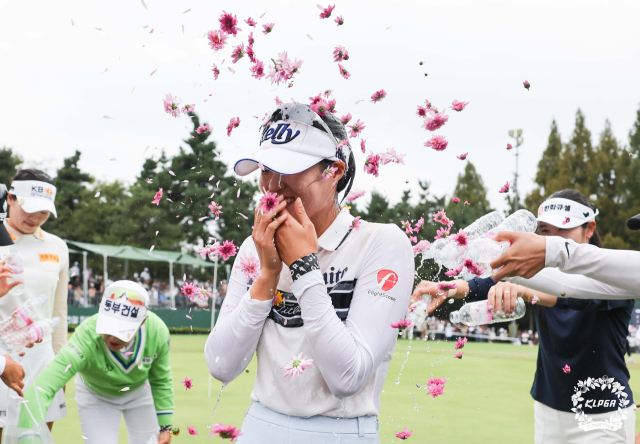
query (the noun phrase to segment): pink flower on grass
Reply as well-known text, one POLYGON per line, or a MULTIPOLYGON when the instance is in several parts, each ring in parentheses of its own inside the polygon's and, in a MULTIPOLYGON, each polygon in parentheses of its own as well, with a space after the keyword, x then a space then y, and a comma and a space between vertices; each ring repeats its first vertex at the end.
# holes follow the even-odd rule
POLYGON ((225 240, 223 244, 219 246, 218 251, 218 255, 225 261, 230 257, 235 256, 237 252, 237 246, 231 241, 225 240))
POLYGON ((441 378, 433 378, 428 380, 427 387, 429 392, 432 396, 434 398, 444 393, 444 385, 447 381, 441 378))
POLYGON ((462 266, 460 266, 447 271, 445 274, 446 276, 453 277, 458 276, 462 271, 464 267, 462 266))
POLYGON ((563 372, 567 374, 571 372, 571 370, 570 366, 566 365, 562 368, 563 372))
POLYGON ((313 102, 310 106, 311 109, 321 116, 325 116, 328 111, 328 102, 321 98, 319 100, 314 103, 313 102))
POLYGON ((258 60, 250 69, 252 73, 252 77, 253 77, 259 80, 260 79, 265 75, 263 62, 262 62, 258 60))
POLYGON ((344 24, 344 20, 342 16, 339 16, 333 21, 337 23, 337 26, 340 26, 344 24))
POLYGON ((338 64, 340 72, 340 74, 344 77, 342 78, 348 79, 351 75, 346 68, 345 68, 340 64, 338 64))
POLYGON ((183 107, 182 111, 184 114, 188 114, 190 112, 194 112, 195 104, 187 104, 183 107))
POLYGON ((341 120, 342 124, 346 126, 351 119, 352 119, 352 115, 349 113, 347 113, 347 114, 341 117, 341 120))
POLYGON ((408 431, 408 429, 406 426, 402 432, 398 432, 394 435, 398 438, 404 440, 408 439, 413 433, 413 431, 408 431))
POLYGON ((464 337, 458 337, 458 338, 455 345, 455 350, 458 350, 463 348, 468 341, 468 338, 464 337))
POLYGON ((152 204, 156 204, 158 207, 163 194, 163 188, 160 188, 158 192, 156 193, 152 202, 152 204))
POLYGON ((506 149, 509 150, 513 149, 513 146, 509 143, 508 142, 506 149))
POLYGON ((334 61, 335 62, 339 62, 345 60, 345 61, 349 59, 349 57, 348 52, 344 46, 340 45, 336 46, 333 53, 334 61))
POLYGON ((510 183, 508 180, 505 185, 503 185, 499 191, 499 193, 508 193, 510 188, 510 183))
POLYGON ((346 200, 349 204, 353 202, 357 199, 365 195, 366 191, 360 189, 356 189, 354 190, 353 190, 347 195, 346 200))
POLYGON ((537 304, 537 303, 539 300, 538 296, 534 294, 531 300, 531 304, 533 305, 537 304))
POLYGON ((275 25, 275 23, 270 23, 266 24, 263 24, 263 34, 268 35, 266 34, 271 33, 275 25))
POLYGON ((227 127, 227 135, 230 136, 233 129, 238 127, 240 123, 240 118, 238 117, 234 118, 231 118, 230 122, 227 127))
POLYGON ((191 389, 193 386, 193 379, 187 378, 180 382, 184 385, 186 390, 191 389))
POLYGON ((197 287, 191 283, 185 283, 181 289, 181 290, 185 297, 186 297, 191 300, 193 300, 196 295, 197 297, 197 287))
POLYGON ((212 70, 212 71, 214 74, 214 79, 217 80, 220 73, 220 71, 214 63, 212 70))
POLYGON ((437 230, 437 234, 434 239, 440 239, 446 237, 450 234, 450 228, 448 225, 447 227, 443 227, 437 230))
POLYGON ((271 211, 275 211, 275 208, 278 204, 278 197, 276 193, 267 192, 261 197, 260 201, 261 205, 260 204, 260 209, 263 213, 267 214, 271 212, 271 211))
POLYGON ((465 248, 468 246, 469 240, 467 235, 464 230, 460 229, 458 233, 451 236, 451 239, 456 242, 458 246, 465 248))
POLYGON ((286 370, 284 377, 292 376, 293 380, 297 376, 301 375, 306 368, 314 367, 313 363, 313 359, 305 358, 301 352, 298 356, 294 356, 291 361, 279 368, 286 370))
POLYGON ((324 180, 328 180, 333 177, 335 173, 338 169, 337 167, 329 167, 322 172, 322 176, 324 180))
POLYGON ((430 131, 434 131, 440 128, 448 121, 449 117, 445 112, 439 112, 433 109, 431 109, 426 112, 430 115, 426 117, 423 125, 425 129, 430 131))
POLYGON ((320 18, 323 19, 328 18, 330 17, 332 12, 335 8, 335 5, 331 6, 327 6, 327 7, 323 9, 322 13, 320 13, 320 18))
POLYGON ((462 154, 458 156, 456 156, 457 158, 461 160, 465 160, 467 158, 468 154, 468 152, 463 154, 462 154))
POLYGON ((463 353, 465 352, 460 352, 458 353, 453 357, 457 359, 462 359, 463 353))
POLYGON ((299 71, 303 61, 289 59, 286 51, 278 54, 279 60, 274 60, 274 66, 269 66, 270 70, 266 77, 271 79, 271 84, 276 83, 278 84, 282 81, 288 81, 299 71))
POLYGON ((179 117, 181 112, 179 105, 181 100, 175 97, 168 93, 163 101, 165 111, 175 117, 179 117))
POLYGON ((355 217, 352 223, 349 228, 353 230, 358 231, 361 225, 361 218, 362 217, 358 216, 356 217, 355 217))
POLYGON ((189 434, 192 435, 199 435, 195 428, 190 426, 188 426, 187 429, 189 434))
POLYGON ((236 442, 238 437, 242 435, 241 430, 233 426, 229 425, 217 424, 213 424, 212 429, 210 432, 210 435, 218 434, 220 438, 225 439, 230 439, 231 442, 236 442))
POLYGON ((245 53, 244 45, 242 42, 241 44, 236 46, 233 50, 231 54, 232 59, 232 63, 237 63, 240 59, 244 57, 245 53))
POLYGON ((385 98, 387 94, 385 90, 382 89, 373 93, 371 97, 373 103, 376 103, 380 101, 384 98, 385 98))
POLYGON ((219 51, 225 47, 228 36, 223 32, 219 30, 213 31, 208 31, 207 36, 211 49, 215 52, 219 51))
POLYGON ((221 208, 222 210, 222 205, 218 204, 214 201, 212 201, 208 206, 211 212, 217 216, 218 216, 222 213, 221 208))
POLYGON ((470 206, 471 205, 467 200, 466 202, 465 200, 464 205, 470 206))
POLYGON ((528 91, 530 87, 530 81, 529 83, 526 79, 523 83, 524 86, 528 91))
POLYGON ((365 153, 366 149, 365 148, 366 140, 362 139, 361 140, 360 144, 362 153, 365 153))
POLYGON ((227 34, 233 35, 235 37, 240 30, 237 26, 237 18, 233 15, 224 11, 219 19, 220 25, 221 30, 227 34))
POLYGON ((448 141, 446 140, 444 136, 438 135, 432 137, 429 141, 425 142, 424 146, 426 147, 430 147, 437 151, 442 151, 446 149, 448 145, 448 141))
POLYGON ((410 328, 414 326, 414 325, 412 321, 403 319, 404 320, 397 321, 390 324, 391 328, 396 328, 401 330, 406 328, 410 328))
POLYGON ((210 128, 209 125, 203 125, 205 126, 200 126, 194 131, 199 134, 200 134, 204 132, 210 132, 210 128))
POLYGON ((413 248, 414 257, 418 255, 419 254, 424 254, 430 247, 430 242, 426 240, 421 240, 423 241, 418 242, 413 248))
POLYGON ((453 290, 457 288, 457 284, 452 282, 442 282, 438 284, 438 293, 440 294, 447 293, 450 291, 448 290, 453 290))
POLYGON ((454 204, 458 204, 460 201, 461 200, 457 197, 453 196, 452 199, 451 199, 454 204))
POLYGON ((358 137, 360 134, 365 128, 364 122, 361 122, 358 118, 357 122, 351 125, 347 125, 348 128, 350 128, 349 137, 351 138, 358 137))
POLYGON ((456 100, 453 100, 451 109, 452 109, 459 112, 465 109, 466 105, 468 105, 469 102, 460 102, 456 100))
POLYGON ((404 158, 406 154, 397 154, 394 148, 388 148, 386 152, 380 155, 381 161, 381 165, 385 165, 391 163, 396 163, 404 165, 404 158))
POLYGON ((235 266, 243 273, 247 281, 256 281, 261 273, 260 267, 260 263, 257 257, 253 254, 249 254, 244 256, 240 259, 239 264, 235 266))
POLYGON ((380 159, 380 155, 376 154, 377 155, 371 154, 365 159, 364 169, 365 173, 374 175, 376 177, 380 176, 379 175, 380 159))

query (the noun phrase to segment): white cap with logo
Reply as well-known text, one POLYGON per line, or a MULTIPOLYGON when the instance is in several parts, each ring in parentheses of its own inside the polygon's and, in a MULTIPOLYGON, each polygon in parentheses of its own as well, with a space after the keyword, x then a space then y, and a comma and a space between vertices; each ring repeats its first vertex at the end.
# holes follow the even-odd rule
POLYGON ((558 228, 565 229, 575 228, 595 219, 599 212, 589 207, 572 200, 563 198, 550 198, 542 203, 539 208, 537 221, 548 223, 558 228))
POLYGON ((105 290, 100 306, 96 329, 96 334, 106 334, 114 336, 123 341, 128 342, 132 340, 145 319, 147 315, 149 300, 148 292, 140 285, 134 282, 126 280, 112 282, 105 290))
POLYGON ((41 211, 49 211, 57 218, 56 209, 54 203, 57 190, 55 186, 46 182, 31 180, 25 180, 23 181, 13 181, 9 193, 17 197, 19 203, 24 211, 28 213, 33 213, 41 211))

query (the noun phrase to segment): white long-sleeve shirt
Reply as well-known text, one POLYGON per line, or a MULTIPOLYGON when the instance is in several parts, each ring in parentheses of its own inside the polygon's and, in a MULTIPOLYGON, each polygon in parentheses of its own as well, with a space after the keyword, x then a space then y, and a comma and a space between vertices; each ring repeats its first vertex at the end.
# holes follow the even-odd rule
MULTIPOLYGON (((625 250, 613 250, 600 248, 589 244, 579 244, 573 241, 559 237, 546 237, 546 248, 545 267, 556 267, 562 272, 574 275, 580 275, 627 291, 634 295, 633 298, 640 297, 640 252, 625 250)), ((624 297, 608 297, 600 299, 628 299, 628 295, 624 297)))
MULTIPOLYGON (((42 316, 48 318, 59 317, 60 321, 59 326, 55 328, 53 334, 44 338, 42 344, 35 344, 34 350, 51 342, 55 354, 66 344, 67 336, 67 292, 69 277, 69 256, 67 244, 58 237, 46 232, 40 228, 33 234, 23 234, 12 228, 5 219, 4 224, 18 250, 18 256, 23 260, 24 272, 15 278, 24 282, 20 286, 24 292, 20 295, 13 295, 9 293, 0 298, 0 319, 5 319, 11 315, 12 311, 27 300, 43 294, 47 295, 47 302, 42 309, 42 316)), ((0 255, 10 255, 10 246, 0 247, 0 255)))
MULTIPOLYGON (((405 317, 413 286, 414 262, 412 249, 407 237, 397 226, 362 222, 358 231, 349 229, 354 218, 344 209, 320 239, 317 255, 320 269, 310 272, 293 282, 288 268, 284 264, 277 289, 284 293, 284 302, 272 308, 272 300, 262 301, 251 299, 248 281, 234 264, 227 293, 216 325, 205 345, 205 356, 211 375, 226 384, 237 377, 246 367, 256 351, 258 362, 256 379, 251 398, 280 413, 305 417, 317 415, 346 418, 379 414, 379 398, 399 331, 389 325, 405 317), (298 378, 284 377, 285 370, 280 368, 300 354, 313 360, 314 367, 307 368, 298 378)), ((253 240, 249 237, 240 248, 236 262, 250 255, 257 255, 253 240)))

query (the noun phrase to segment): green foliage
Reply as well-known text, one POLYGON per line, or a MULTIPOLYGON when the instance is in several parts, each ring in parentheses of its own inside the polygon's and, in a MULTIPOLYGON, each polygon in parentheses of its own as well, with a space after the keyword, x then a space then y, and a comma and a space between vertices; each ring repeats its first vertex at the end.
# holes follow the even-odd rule
POLYGON ((18 155, 13 152, 12 148, 2 147, 0 150, 0 184, 5 184, 9 190, 12 178, 18 170, 18 166, 22 163, 22 158, 18 155))
POLYGON ((467 226, 482 216, 492 211, 492 209, 486 197, 486 189, 481 177, 471 162, 467 162, 464 172, 458 176, 456 186, 452 196, 458 197, 461 201, 457 204, 450 200, 445 209, 448 217, 455 222, 452 232, 467 226), (471 205, 468 206, 463 203, 467 200, 471 205))

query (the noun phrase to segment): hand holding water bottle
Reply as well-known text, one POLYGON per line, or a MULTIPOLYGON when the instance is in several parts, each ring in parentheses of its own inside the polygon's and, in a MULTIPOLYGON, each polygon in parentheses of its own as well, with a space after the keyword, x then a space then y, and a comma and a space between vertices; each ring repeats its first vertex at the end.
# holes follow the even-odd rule
POLYGON ((7 280, 15 278, 13 271, 6 263, 6 259, 1 261, 0 262, 0 297, 5 295, 15 287, 23 283, 23 282, 18 280, 13 282, 10 282, 7 280))

